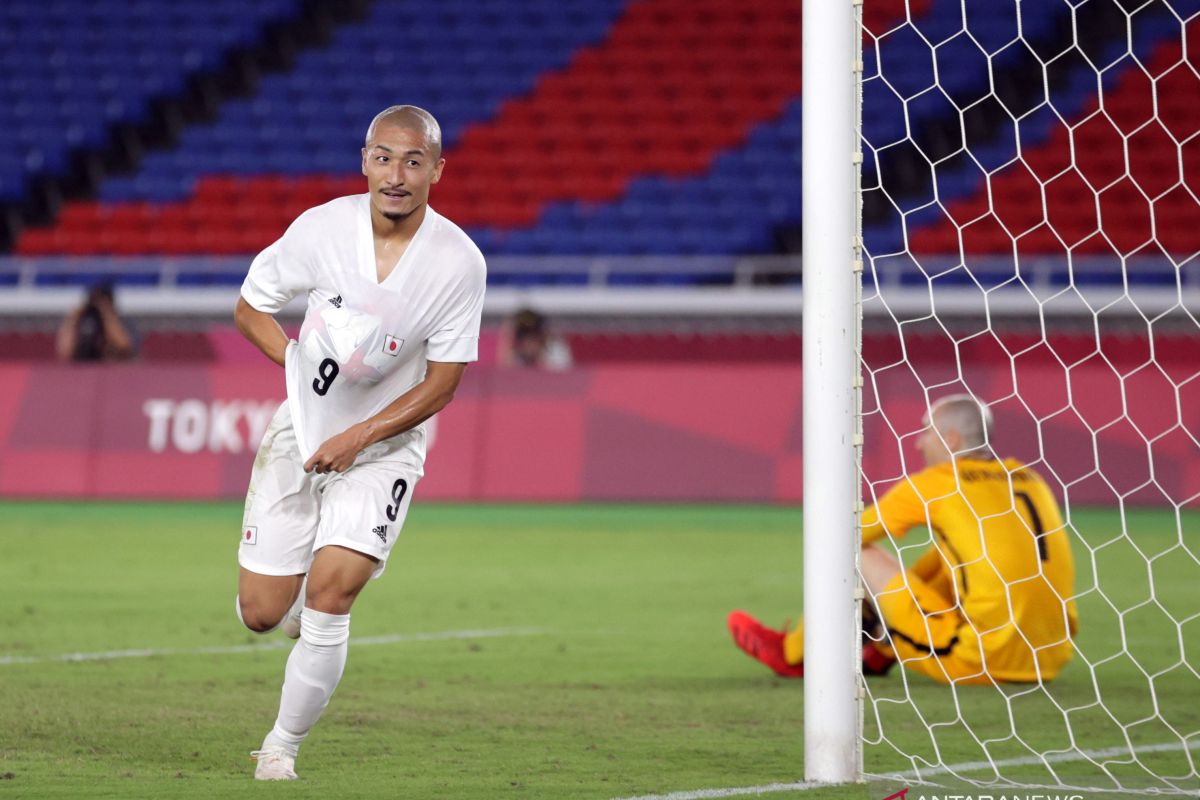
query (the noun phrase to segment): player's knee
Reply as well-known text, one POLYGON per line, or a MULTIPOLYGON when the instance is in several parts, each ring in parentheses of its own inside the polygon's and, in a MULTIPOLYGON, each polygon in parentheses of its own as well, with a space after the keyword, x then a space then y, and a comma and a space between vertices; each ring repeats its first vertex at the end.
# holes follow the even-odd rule
POLYGON ((349 613, 358 593, 357 587, 351 588, 330 584, 314 587, 310 581, 305 604, 305 607, 327 614, 342 615, 349 613))
POLYGON ((323 550, 318 556, 319 560, 309 574, 306 595, 305 607, 328 614, 341 615, 348 614, 358 595, 365 586, 377 563, 376 559, 356 553, 338 551, 328 554, 323 550))
POLYGON ((239 596, 235 605, 238 617, 242 624, 250 630, 259 633, 266 633, 276 629, 282 620, 283 614, 274 611, 266 608, 252 600, 245 600, 239 596))

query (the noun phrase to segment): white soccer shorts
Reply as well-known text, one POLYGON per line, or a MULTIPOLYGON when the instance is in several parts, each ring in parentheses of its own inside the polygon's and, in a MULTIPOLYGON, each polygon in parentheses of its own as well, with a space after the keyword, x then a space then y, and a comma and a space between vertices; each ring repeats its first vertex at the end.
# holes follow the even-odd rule
POLYGON ((379 559, 373 578, 381 576, 391 549, 402 528, 421 471, 405 462, 387 458, 390 449, 386 444, 369 447, 346 472, 320 474, 304 472, 289 409, 286 401, 273 417, 257 453, 246 498, 239 552, 239 565, 255 573, 278 576, 307 573, 317 550, 328 545, 341 546, 379 559))

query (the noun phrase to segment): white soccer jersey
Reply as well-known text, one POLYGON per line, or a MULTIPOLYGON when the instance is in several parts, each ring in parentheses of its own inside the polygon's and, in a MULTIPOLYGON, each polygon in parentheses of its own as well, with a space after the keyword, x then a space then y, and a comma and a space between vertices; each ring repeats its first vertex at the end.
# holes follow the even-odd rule
MULTIPOLYGON (((378 282, 368 194, 339 198, 304 212, 281 237, 255 258, 241 289, 242 297, 255 309, 274 314, 296 295, 307 292, 307 308, 297 344, 288 345, 285 360, 287 395, 300 452, 306 461, 325 440, 372 416, 424 378, 426 361, 467 362, 476 360, 485 282, 485 261, 480 251, 459 227, 427 206, 423 223, 392 272, 382 283, 378 282)), ((426 455, 423 424, 392 439, 386 449, 421 469, 426 455)))

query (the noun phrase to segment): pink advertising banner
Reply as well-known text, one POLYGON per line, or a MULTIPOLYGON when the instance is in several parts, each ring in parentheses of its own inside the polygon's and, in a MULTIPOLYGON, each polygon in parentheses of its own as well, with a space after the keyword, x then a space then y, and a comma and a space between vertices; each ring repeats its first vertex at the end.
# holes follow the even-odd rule
MULTIPOLYGON (((470 368, 454 403, 437 417, 425 477, 417 491, 422 499, 497 501, 625 500, 788 503, 801 501, 801 371, 798 365, 609 364, 557 373, 478 366, 470 368)), ((258 366, 71 365, 13 364, 0 365, 0 495, 12 497, 115 498, 241 498, 258 441, 284 394, 280 371, 258 366)), ((923 386, 941 385, 940 393, 968 389, 995 405, 998 451, 1034 463, 1071 502, 1177 504, 1200 501, 1200 386, 1153 372, 1120 376, 1099 359, 1066 372, 1057 365, 1033 361, 1026 367, 984 363, 966 374, 938 363, 923 372, 904 365, 869 375, 864 400, 866 491, 880 491, 918 464, 913 442, 925 408, 923 386)))

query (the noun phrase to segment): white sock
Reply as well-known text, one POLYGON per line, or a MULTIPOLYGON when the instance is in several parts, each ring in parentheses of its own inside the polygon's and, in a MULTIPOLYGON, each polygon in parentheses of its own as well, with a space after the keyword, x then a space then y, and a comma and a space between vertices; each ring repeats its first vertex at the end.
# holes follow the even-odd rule
POLYGON ((264 740, 264 746, 275 745, 282 746, 293 755, 326 706, 341 677, 347 657, 350 615, 334 615, 305 608, 301 620, 301 634, 289 657, 286 668, 278 716, 273 729, 264 740))

